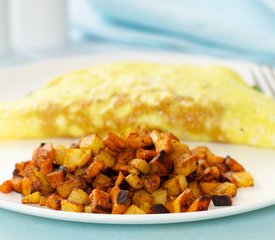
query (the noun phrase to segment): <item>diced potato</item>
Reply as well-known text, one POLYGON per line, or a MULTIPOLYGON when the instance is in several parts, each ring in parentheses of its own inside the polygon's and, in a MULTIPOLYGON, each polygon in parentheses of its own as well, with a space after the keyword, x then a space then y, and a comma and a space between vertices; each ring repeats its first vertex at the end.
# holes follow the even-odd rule
POLYGON ((146 213, 146 214, 150 214, 152 212, 151 207, 152 209, 152 203, 148 202, 144 202, 138 207, 146 213))
POLYGON ((219 169, 215 166, 211 166, 213 167, 209 167, 204 170, 197 178, 198 182, 199 181, 205 182, 218 181, 220 177, 220 173, 219 169))
POLYGON ((112 179, 105 175, 101 173, 97 175, 93 183, 93 187, 95 188, 103 185, 107 185, 111 183, 112 179))
POLYGON ((205 160, 198 160, 197 163, 198 164, 197 169, 196 176, 199 177, 205 169, 206 169, 211 165, 205 160))
POLYGON ((90 204, 90 200, 88 195, 85 191, 81 190, 83 189, 75 188, 70 194, 68 198, 68 200, 72 201, 73 202, 86 205, 90 204))
POLYGON ((99 174, 104 167, 104 162, 100 160, 96 160, 98 161, 93 161, 90 165, 86 170, 86 172, 85 170, 87 176, 91 178, 94 177, 99 174))
POLYGON ((115 186, 120 186, 120 185, 123 181, 125 178, 122 172, 120 171, 118 176, 115 182, 115 186))
POLYGON ((129 174, 126 178, 125 176, 125 179, 129 185, 135 189, 139 189, 143 188, 144 185, 142 181, 138 176, 133 174, 129 174))
POLYGON ((62 211, 77 212, 83 212, 84 208, 83 204, 81 204, 74 202, 70 200, 61 200, 61 209, 62 211))
POLYGON ((40 195, 39 205, 41 206, 45 206, 47 201, 47 197, 43 195, 40 195))
POLYGON ((32 184, 33 186, 32 180, 28 177, 24 177, 22 180, 22 192, 23 196, 27 196, 27 195, 31 194, 32 190, 32 184))
POLYGON ((90 197, 89 195, 91 201, 92 211, 94 213, 111 213, 112 209, 111 202, 111 195, 99 189, 94 189, 90 195, 90 197))
POLYGON ((52 188, 56 188, 60 183, 64 182, 65 178, 64 175, 64 171, 62 170, 57 170, 47 174, 47 177, 46 175, 49 184, 52 188))
POLYGON ((160 152, 159 152, 157 156, 153 158, 150 162, 151 168, 150 174, 152 174, 156 173, 162 175, 168 175, 169 171, 168 167, 165 163, 166 152, 164 150, 160 152))
POLYGON ((93 134, 88 136, 87 136, 81 139, 79 147, 83 149, 91 149, 94 154, 98 152, 101 149, 105 147, 104 142, 102 138, 95 134, 93 134))
POLYGON ((204 195, 200 197, 195 200, 192 204, 187 210, 187 212, 204 211, 208 210, 209 205, 211 201, 211 196, 207 195, 204 195))
POLYGON ((174 213, 186 212, 191 205, 195 200, 195 198, 191 189, 187 188, 184 192, 179 195, 173 202, 173 209, 174 213))
POLYGON ((65 146, 61 145, 57 145, 55 148, 55 160, 54 158, 53 162, 58 165, 63 165, 66 155, 67 151, 67 148, 65 146))
POLYGON ((4 193, 8 193, 12 191, 13 190, 13 186, 11 181, 9 180, 5 180, 7 181, 4 181, 0 187, 0 191, 4 193))
POLYGON ((66 181, 59 184, 56 189, 58 194, 59 194, 64 198, 68 198, 68 197, 73 190, 74 188, 78 188, 83 189, 83 183, 78 177, 67 180, 66 181))
POLYGON ((87 213, 92 213, 92 207, 89 205, 88 205, 84 207, 84 212, 87 213))
POLYGON ((207 153, 207 161, 211 164, 220 163, 224 163, 224 157, 217 156, 215 155, 209 150, 207 153))
POLYGON ((169 157, 171 161, 175 161, 176 159, 181 157, 185 154, 189 153, 189 154, 191 153, 189 147, 185 144, 182 143, 178 141, 172 141, 172 150, 170 154, 169 153, 169 157))
POLYGON ((140 148, 145 148, 153 145, 153 141, 151 137, 148 135, 140 135, 137 133, 130 133, 126 139, 131 147, 135 149, 140 148))
POLYGON ((136 152, 136 158, 144 159, 145 160, 152 160, 152 158, 153 158, 158 155, 157 154, 157 153, 155 149, 148 149, 138 148, 136 152))
POLYGON ((22 199, 22 203, 25 204, 39 204, 40 202, 40 192, 37 191, 33 193, 23 197, 22 199))
POLYGON ((59 194, 55 193, 53 194, 52 194, 48 197, 46 202, 46 206, 54 210, 60 210, 61 208, 61 200, 63 199, 59 194))
POLYGON ((202 194, 198 183, 197 181, 192 181, 194 182, 190 182, 188 187, 191 189, 195 197, 195 198, 199 198, 202 194))
POLYGON ((117 152, 122 151, 120 150, 125 150, 128 146, 128 144, 126 140, 113 133, 110 132, 108 135, 108 137, 104 140, 104 144, 111 150, 117 152))
POLYGON ((127 211, 123 214, 145 214, 147 213, 140 208, 133 204, 126 210, 127 211))
POLYGON ((130 165, 134 167, 140 171, 140 172, 144 174, 148 174, 150 171, 151 167, 149 163, 142 159, 133 159, 130 161, 130 165))
POLYGON ((136 168, 130 165, 128 165, 128 172, 131 174, 136 175, 140 175, 141 174, 139 170, 136 168))
POLYGON ((178 175, 170 179, 163 183, 163 188, 167 189, 168 193, 168 196, 177 196, 183 192, 188 186, 188 183, 185 176, 183 175, 178 175))
MULTIPOLYGON (((47 179, 46 175, 45 175, 38 171, 34 169, 34 173, 37 179, 39 179, 40 183, 42 184, 41 188, 41 192, 45 194, 51 193, 54 190, 50 185, 47 179)), ((35 181, 33 183, 35 186, 35 181)))
POLYGON ((175 159, 174 162, 174 170, 176 174, 182 174, 185 176, 187 176, 197 170, 197 164, 195 158, 192 157, 190 153, 185 153, 180 157, 175 159))
POLYGON ((200 187, 204 195, 218 195, 227 194, 233 197, 235 196, 237 192, 237 188, 235 184, 230 183, 226 182, 222 183, 210 182, 200 182, 200 187))
POLYGON ((154 206, 156 204, 161 204, 165 205, 167 200, 167 190, 165 189, 159 189, 155 191, 150 195, 153 197, 153 202, 154 206))
POLYGON ((122 190, 117 186, 116 186, 112 188, 111 193, 111 198, 113 207, 111 213, 114 214, 123 214, 127 209, 130 205, 130 195, 128 190, 122 190))
POLYGON ((212 195, 212 199, 214 206, 231 206, 232 204, 232 197, 229 195, 212 195))
POLYGON ((63 166, 69 168, 69 169, 73 169, 77 167, 82 167, 90 161, 92 152, 90 149, 83 148, 83 149, 72 148, 67 150, 67 153, 64 161, 63 166))
POLYGON ((145 188, 147 192, 151 193, 159 188, 160 184, 160 176, 157 174, 151 174, 153 175, 148 175, 144 176, 141 178, 144 185, 144 189, 145 188))
POLYGON ((229 156, 228 155, 225 159, 225 164, 229 167, 231 171, 236 172, 241 172, 245 171, 244 167, 235 160, 229 156))
POLYGON ((13 190, 19 193, 23 192, 22 191, 22 177, 20 177, 14 176, 14 178, 13 176, 11 180, 12 188, 13 190))
POLYGON ((236 183, 237 187, 247 187, 254 186, 254 181, 252 177, 249 172, 245 172, 246 171, 242 172, 233 172, 231 176, 236 180, 236 183))
POLYGON ((140 207, 141 204, 145 202, 147 202, 152 203, 152 199, 153 200, 150 194, 144 190, 140 190, 135 192, 132 198, 132 203, 137 206, 140 207))
POLYGON ((95 161, 99 160, 104 162, 104 169, 107 168, 111 168, 113 167, 115 162, 115 159, 109 152, 102 150, 95 156, 94 161, 95 161))
POLYGON ((171 212, 164 206, 166 205, 160 204, 154 204, 156 205, 152 205, 151 209, 152 213, 158 214, 169 213, 171 212))

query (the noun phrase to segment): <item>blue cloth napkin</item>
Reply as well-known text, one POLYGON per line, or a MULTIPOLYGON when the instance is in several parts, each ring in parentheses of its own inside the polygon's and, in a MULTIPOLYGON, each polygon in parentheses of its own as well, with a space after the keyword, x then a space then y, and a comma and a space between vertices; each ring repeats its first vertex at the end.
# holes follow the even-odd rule
POLYGON ((191 53, 225 57, 245 60, 275 65, 275 4, 273 0, 241 0, 191 0, 142 0, 135 1, 125 0, 82 0, 82 9, 79 2, 77 9, 72 18, 73 24, 79 33, 87 39, 115 42, 130 45, 179 51, 191 53))

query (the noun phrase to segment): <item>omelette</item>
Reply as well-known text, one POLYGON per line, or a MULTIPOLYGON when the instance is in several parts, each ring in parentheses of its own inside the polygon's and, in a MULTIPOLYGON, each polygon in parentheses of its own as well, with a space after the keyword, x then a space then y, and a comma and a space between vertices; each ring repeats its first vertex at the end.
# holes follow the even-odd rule
POLYGON ((265 96, 245 83, 237 73, 226 68, 214 66, 200 67, 202 66, 141 63, 115 63, 106 65, 101 65, 75 71, 58 77, 48 82, 45 86, 22 99, 6 103, 0 103, 0 139, 14 139, 60 137, 78 137, 89 133, 105 134, 109 132, 124 133, 131 131, 139 126, 146 129, 157 129, 172 132, 184 140, 190 140, 213 141, 275 148, 275 100, 265 96))

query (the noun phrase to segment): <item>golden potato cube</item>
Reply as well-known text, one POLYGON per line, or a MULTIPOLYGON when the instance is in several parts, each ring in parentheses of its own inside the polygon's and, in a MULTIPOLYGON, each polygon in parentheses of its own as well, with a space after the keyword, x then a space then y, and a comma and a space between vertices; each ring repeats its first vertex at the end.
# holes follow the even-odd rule
POLYGON ((170 160, 173 161, 187 153, 190 153, 190 149, 189 149, 188 145, 182 143, 178 141, 172 141, 172 150, 170 154, 169 155, 170 160))
POLYGON ((144 202, 138 207, 146 213, 149 214, 153 211, 151 209, 152 207, 152 203, 148 202, 144 202))
POLYGON ((89 205, 88 205, 84 207, 84 212, 87 213, 92 213, 92 207, 89 205))
POLYGON ((83 189, 75 188, 70 194, 68 198, 68 200, 72 201, 73 202, 86 205, 90 204, 90 200, 88 195, 85 191, 81 190, 83 189))
POLYGON ((130 165, 134 167, 140 171, 140 172, 144 174, 148 174, 149 173, 151 168, 150 164, 146 161, 142 159, 133 159, 130 161, 130 165))
POLYGON ((155 191, 150 195, 153 197, 153 205, 160 204, 165 205, 167 200, 167 190, 165 189, 159 189, 155 191))
POLYGON ((185 176, 183 175, 178 175, 170 179, 163 183, 163 188, 167 189, 169 198, 171 196, 177 196, 183 192, 188 186, 188 183, 185 176))
POLYGON ((174 162, 174 170, 176 174, 182 174, 185 176, 187 176, 193 172, 196 171, 197 167, 197 164, 195 158, 194 159, 190 153, 185 153, 180 157, 175 159, 174 162))
POLYGON ((184 192, 179 195, 173 202, 173 209, 174 213, 186 212, 191 205, 195 200, 195 198, 191 189, 187 188, 184 192))
POLYGON ((104 142, 102 138, 95 134, 93 134, 88 136, 87 136, 81 139, 79 148, 80 147, 82 149, 88 149, 92 150, 93 153, 97 153, 100 149, 104 148, 104 142))
POLYGON ((189 183, 189 187, 192 191, 195 197, 195 198, 199 198, 202 194, 200 189, 199 184, 197 181, 194 181, 189 183))
POLYGON ((99 160, 104 162, 104 169, 107 168, 111 168, 113 167, 115 162, 115 159, 109 152, 102 150, 95 156, 94 161, 95 161, 99 160))
POLYGON ((90 149, 84 149, 70 148, 72 149, 68 149, 67 152, 63 165, 64 167, 71 168, 82 167, 90 161, 92 152, 90 149))
POLYGON ((236 183, 237 187, 247 187, 254 186, 254 182, 253 178, 249 172, 243 171, 245 172, 233 172, 231 176, 236 180, 236 183))
POLYGON ((203 194, 208 195, 221 195, 225 194, 229 195, 233 197, 237 194, 237 188, 235 184, 227 182, 222 183, 210 182, 200 182, 200 187, 203 194))
POLYGON ((112 179, 105 175, 101 173, 97 175, 93 183, 93 187, 95 188, 101 185, 106 185, 110 183, 111 183, 112 179))
POLYGON ((133 174, 129 174, 126 178, 125 176, 125 180, 129 183, 128 184, 135 189, 140 189, 144 187, 142 186, 144 186, 142 181, 138 176, 133 174))
POLYGON ((152 199, 153 200, 150 194, 144 190, 140 190, 135 192, 132 198, 132 203, 137 206, 140 207, 141 204, 145 202, 147 202, 152 203, 152 199))
POLYGON ((55 158, 53 162, 56 164, 61 165, 63 165, 66 155, 67 151, 67 148, 65 146, 61 145, 57 145, 54 149, 55 149, 55 158))
POLYGON ((22 203, 25 204, 39 204, 40 202, 40 192, 37 191, 33 193, 23 197, 22 199, 22 203))
POLYGON ((31 194, 32 190, 32 184, 33 186, 32 180, 28 177, 24 177, 22 180, 22 192, 23 196, 27 196, 27 195, 31 194))
POLYGON ((43 195, 40 195, 39 205, 41 206, 45 206, 47 201, 47 197, 43 195))
POLYGON ((78 204, 80 203, 73 202, 69 200, 61 200, 61 209, 62 211, 77 212, 83 212, 84 208, 83 204, 78 204))
POLYGON ((140 208, 133 204, 125 211, 124 215, 125 214, 145 214, 147 213, 140 208))
POLYGON ((98 161, 93 161, 85 171, 86 175, 90 178, 94 177, 99 174, 104 167, 104 162, 100 160, 96 160, 98 161))
POLYGON ((187 212, 204 211, 208 210, 209 205, 211 201, 211 196, 209 195, 206 195, 202 196, 196 199, 192 204, 187 210, 187 212))

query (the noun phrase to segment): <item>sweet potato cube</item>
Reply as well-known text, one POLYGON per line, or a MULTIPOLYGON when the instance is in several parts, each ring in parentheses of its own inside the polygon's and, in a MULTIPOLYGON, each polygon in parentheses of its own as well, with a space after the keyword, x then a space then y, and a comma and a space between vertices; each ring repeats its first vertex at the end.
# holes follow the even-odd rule
POLYGON ((14 178, 13 176, 11 180, 12 188, 13 190, 19 193, 23 192, 22 191, 22 177, 14 176, 14 178))
POLYGON ((229 167, 232 172, 241 172, 245 171, 244 167, 235 160, 229 156, 228 155, 225 159, 225 164, 229 167))
POLYGON ((157 174, 153 174, 151 175, 147 175, 142 177, 142 181, 147 192, 151 193, 159 188, 160 184, 160 176, 157 174))
POLYGON ((48 197, 46 202, 46 206, 54 210, 60 210, 61 208, 61 200, 63 199, 59 194, 55 193, 53 194, 52 194, 48 197))
POLYGON ((116 186, 112 188, 111 193, 111 198, 113 207, 112 210, 112 214, 121 214, 125 212, 130 205, 130 195, 128 190, 122 190, 118 187, 116 186))
POLYGON ((66 180, 66 181, 59 184, 56 189, 58 194, 59 194, 64 198, 68 198, 68 197, 73 190, 74 188, 78 188, 82 189, 84 188, 84 184, 82 180, 80 178, 76 177, 74 178, 70 178, 72 179, 66 180))
POLYGON ((4 193, 7 193, 12 192, 13 188, 12 186, 12 182, 9 180, 5 180, 7 181, 4 181, 0 187, 0 191, 4 193))
POLYGON ((117 135, 113 133, 109 133, 107 138, 104 140, 104 144, 111 150, 117 152, 124 150, 129 147, 127 141, 117 135))
POLYGON ((61 209, 62 211, 77 212, 83 212, 84 208, 83 204, 77 203, 70 200, 61 200, 61 209))
POLYGON ((99 174, 104 167, 104 162, 100 160, 95 160, 97 161, 93 161, 90 165, 85 171, 87 176, 91 178, 94 177, 99 174))
POLYGON ((214 205, 217 206, 231 206, 232 204, 232 197, 229 195, 212 195, 212 200, 214 205))
POLYGON ((204 195, 200 197, 195 200, 192 204, 187 210, 187 212, 204 211, 208 210, 209 205, 211 201, 211 196, 207 195, 204 195))
POLYGON ((201 175, 197 177, 197 181, 208 182, 214 181, 218 181, 220 177, 220 173, 219 169, 215 166, 211 166, 213 167, 209 167, 204 170, 201 174, 201 175))
POLYGON ((130 133, 127 137, 127 139, 126 139, 130 146, 135 149, 140 148, 144 148, 148 147, 153 146, 153 142, 152 138, 148 135, 140 135, 137 133, 130 133))
POLYGON ((184 192, 179 195, 173 202, 173 209, 174 213, 185 212, 186 212, 193 202, 194 202, 195 198, 191 189, 187 188, 184 192))
POLYGON ((169 213, 170 213, 169 210, 164 206, 166 205, 160 204, 155 204, 153 205, 152 205, 151 209, 152 213, 158 214, 169 213))
POLYGON ((91 201, 92 211, 94 213, 111 213, 112 209, 111 200, 111 195, 99 189, 94 189, 90 195, 90 197, 89 195, 91 201))
POLYGON ((49 183, 51 187, 55 189, 59 184, 65 181, 64 172, 63 170, 57 170, 47 174, 47 176, 46 176, 49 183))
POLYGON ((143 159, 149 161, 147 160, 152 160, 156 155, 157 157, 157 153, 155 149, 148 149, 138 148, 136 152, 136 158, 143 159))

